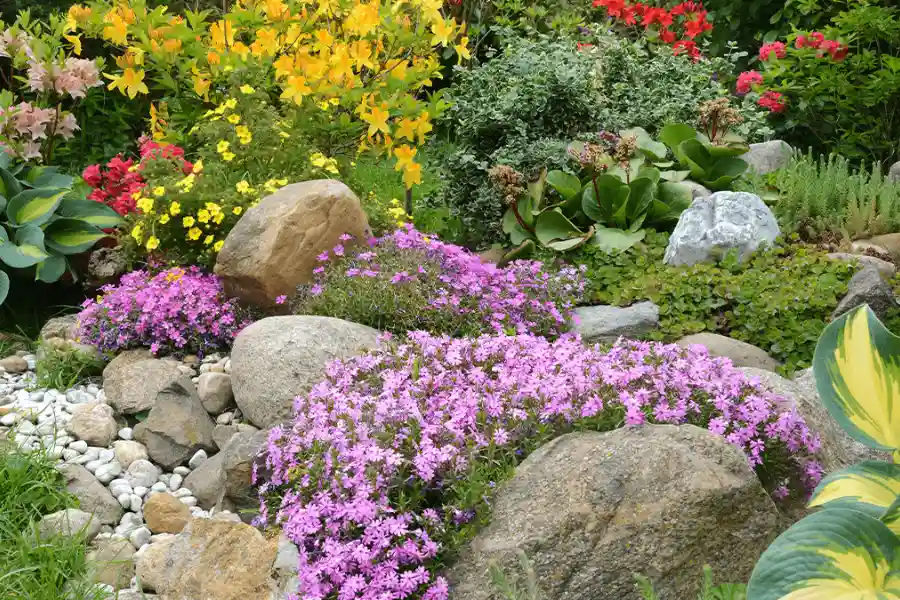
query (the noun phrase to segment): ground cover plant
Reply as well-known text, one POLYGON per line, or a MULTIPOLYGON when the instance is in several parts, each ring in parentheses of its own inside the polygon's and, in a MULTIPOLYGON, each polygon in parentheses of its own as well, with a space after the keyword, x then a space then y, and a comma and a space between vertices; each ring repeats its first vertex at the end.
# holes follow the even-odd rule
POLYGON ((728 360, 711 358, 700 348, 687 349, 648 342, 620 342, 607 351, 568 336, 555 341, 528 335, 453 339, 416 331, 400 343, 384 345, 373 354, 330 365, 326 380, 295 400, 295 422, 271 430, 264 480, 260 469, 261 521, 276 523, 300 549, 299 579, 305 598, 355 596, 446 599, 448 583, 435 573, 488 519, 491 493, 533 449, 554 436, 573 430, 606 430, 629 423, 692 423, 708 429, 739 447, 776 498, 801 492, 818 481, 822 469, 810 458, 820 443, 797 414, 784 408, 783 402, 731 367, 728 360))

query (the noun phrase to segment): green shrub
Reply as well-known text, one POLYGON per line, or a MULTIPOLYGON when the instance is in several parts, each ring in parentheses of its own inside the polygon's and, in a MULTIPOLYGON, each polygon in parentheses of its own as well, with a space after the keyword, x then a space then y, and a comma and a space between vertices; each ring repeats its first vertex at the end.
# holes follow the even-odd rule
POLYGON ((93 352, 77 349, 67 345, 59 346, 44 343, 38 350, 38 359, 36 363, 37 385, 40 387, 66 390, 89 377, 100 375, 104 366, 104 362, 99 355, 93 352))
POLYGON ((588 292, 595 303, 623 306, 647 299, 660 307, 660 329, 650 336, 654 339, 673 341, 686 335, 703 331, 716 332, 758 346, 783 363, 787 372, 808 366, 817 340, 834 309, 847 290, 847 283, 855 270, 855 265, 827 259, 822 251, 797 243, 781 243, 770 249, 758 252, 747 262, 740 264, 732 254, 718 264, 699 264, 689 267, 674 267, 662 263, 667 237, 664 233, 647 236, 644 242, 619 255, 610 255, 590 247, 585 247, 580 258, 587 266, 588 292))
POLYGON ((814 241, 854 240, 900 230, 900 185, 895 184, 885 177, 879 165, 875 164, 868 168, 854 169, 846 158, 835 155, 816 159, 809 155, 799 155, 787 167, 770 174, 764 179, 749 180, 756 193, 767 196, 783 232, 798 232, 803 240, 814 241))

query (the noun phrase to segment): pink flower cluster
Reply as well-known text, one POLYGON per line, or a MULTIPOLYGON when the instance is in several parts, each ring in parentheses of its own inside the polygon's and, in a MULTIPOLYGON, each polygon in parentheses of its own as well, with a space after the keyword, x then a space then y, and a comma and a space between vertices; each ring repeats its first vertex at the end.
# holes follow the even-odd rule
POLYGON ((253 478, 265 469, 267 479, 260 484, 261 522, 276 522, 299 547, 299 592, 292 600, 354 599, 359 600, 447 599, 448 583, 436 573, 435 557, 460 535, 459 526, 487 507, 491 498, 465 492, 478 465, 517 464, 537 431, 549 437, 605 422, 693 424, 706 428, 743 451, 761 475, 779 474, 768 486, 781 496, 790 481, 808 488, 821 479, 821 469, 812 458, 820 443, 793 409, 733 367, 727 358, 711 358, 704 348, 622 341, 608 351, 586 346, 571 334, 554 341, 530 335, 453 339, 416 331, 402 344, 385 343, 371 354, 328 365, 326 380, 295 400, 295 422, 271 430, 263 464, 253 478))
POLYGON ((42 109, 25 101, 6 109, 0 108, 0 149, 13 157, 27 160, 41 158, 42 144, 56 136, 69 140, 79 128, 76 119, 71 113, 63 111, 57 113, 56 109, 50 108, 42 109))
MULTIPOLYGON (((320 266, 315 269, 316 283, 300 292, 301 304, 310 299, 329 315, 367 324, 378 328, 389 327, 400 303, 393 300, 399 293, 420 300, 419 304, 407 305, 409 314, 404 314, 402 331, 420 329, 455 335, 475 335, 486 332, 527 333, 556 336, 568 329, 574 304, 584 290, 584 281, 579 270, 567 266, 552 274, 538 261, 516 261, 504 268, 484 262, 464 248, 425 235, 409 226, 372 242, 369 250, 358 253, 343 245, 352 239, 345 235, 341 244, 319 256, 320 266), (332 296, 347 297, 347 284, 355 280, 365 281, 365 287, 351 293, 368 296, 360 299, 367 314, 334 312, 341 302, 332 302, 332 296)), ((344 306, 351 304, 341 297, 344 306)))
POLYGON ((47 92, 54 91, 60 95, 68 95, 73 98, 84 98, 89 88, 102 85, 99 70, 95 61, 70 57, 61 65, 53 63, 48 66, 40 62, 31 62, 28 71, 28 83, 32 92, 47 92))
POLYGON ((109 285, 101 288, 102 296, 96 300, 88 299, 82 305, 83 309, 78 315, 79 333, 82 342, 94 345, 101 351, 118 351, 135 347, 149 347, 153 353, 196 353, 201 355, 214 350, 230 347, 235 337, 250 321, 242 315, 235 301, 225 297, 220 281, 216 276, 202 273, 196 266, 187 269, 175 268, 155 274, 144 271, 135 271, 125 275, 117 286, 109 285))

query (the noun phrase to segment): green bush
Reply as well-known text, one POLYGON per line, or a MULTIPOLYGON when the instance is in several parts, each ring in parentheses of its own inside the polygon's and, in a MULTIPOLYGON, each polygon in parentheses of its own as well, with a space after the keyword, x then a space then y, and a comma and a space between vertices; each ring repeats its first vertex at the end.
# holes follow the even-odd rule
POLYGON ((758 346, 783 363, 787 372, 809 366, 817 340, 834 309, 847 290, 847 283, 857 267, 849 263, 827 259, 822 251, 791 241, 757 253, 747 262, 739 263, 734 255, 729 255, 719 264, 699 264, 689 267, 673 267, 662 263, 667 239, 665 234, 648 235, 644 242, 621 254, 611 255, 586 246, 579 260, 587 265, 588 293, 595 303, 623 306, 648 299, 660 307, 660 329, 652 334, 653 339, 673 341, 686 335, 703 331, 716 332, 758 346))
POLYGON ((895 184, 885 177, 879 165, 875 164, 869 168, 853 169, 847 159, 837 155, 815 158, 811 154, 797 156, 789 166, 766 176, 748 180, 749 188, 768 199, 783 231, 789 233, 797 232, 803 240, 832 242, 854 240, 890 232, 900 231, 900 185, 895 184))
POLYGON ((66 345, 57 346, 45 343, 38 349, 38 359, 36 365, 37 383, 39 387, 65 390, 90 377, 100 375, 105 364, 101 357, 94 352, 79 349, 66 345))

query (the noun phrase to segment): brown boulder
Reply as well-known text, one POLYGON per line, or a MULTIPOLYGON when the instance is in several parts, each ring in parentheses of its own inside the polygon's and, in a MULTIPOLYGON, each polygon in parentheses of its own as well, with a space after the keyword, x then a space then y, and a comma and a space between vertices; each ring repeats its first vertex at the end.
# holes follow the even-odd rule
POLYGON ((191 517, 190 509, 177 498, 168 493, 153 494, 144 506, 144 518, 148 528, 155 534, 162 533, 169 533, 176 534, 181 532, 191 517))
POLYGON ((275 297, 292 294, 298 285, 311 282, 318 255, 334 247, 342 234, 350 234, 357 240, 366 240, 371 234, 366 216, 357 197, 345 184, 335 180, 315 180, 285 186, 273 194, 262 199, 259 204, 246 212, 227 236, 216 262, 215 273, 221 277, 227 294, 262 307, 275 308, 275 297))

